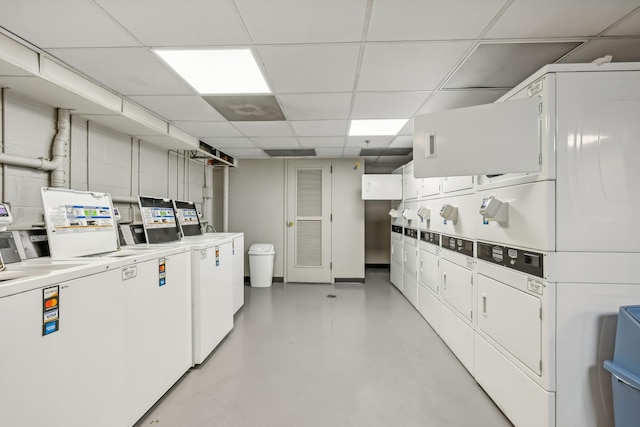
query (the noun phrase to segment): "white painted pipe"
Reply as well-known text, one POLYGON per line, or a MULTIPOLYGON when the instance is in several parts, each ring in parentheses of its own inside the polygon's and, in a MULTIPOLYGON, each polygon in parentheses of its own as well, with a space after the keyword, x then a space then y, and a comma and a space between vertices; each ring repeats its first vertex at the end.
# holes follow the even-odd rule
POLYGON ((0 163, 8 165, 17 166, 47 171, 52 171, 51 176, 51 186, 59 188, 64 186, 64 176, 63 161, 66 156, 66 150, 70 137, 70 115, 69 110, 58 109, 57 131, 52 148, 52 160, 40 158, 35 159, 18 156, 5 153, 0 153, 0 163))
POLYGON ((223 176, 223 232, 229 232, 229 166, 225 166, 223 176))
POLYGON ((138 204, 138 198, 135 196, 113 196, 112 194, 111 198, 113 203, 137 204, 138 204))

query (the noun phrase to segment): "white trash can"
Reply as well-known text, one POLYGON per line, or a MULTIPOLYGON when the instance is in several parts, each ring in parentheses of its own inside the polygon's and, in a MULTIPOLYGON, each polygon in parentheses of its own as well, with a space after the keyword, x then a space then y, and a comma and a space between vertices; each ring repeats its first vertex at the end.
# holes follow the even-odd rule
POLYGON ((251 287, 270 287, 272 284, 273 268, 275 252, 273 244, 259 243, 251 244, 249 251, 250 281, 251 287))

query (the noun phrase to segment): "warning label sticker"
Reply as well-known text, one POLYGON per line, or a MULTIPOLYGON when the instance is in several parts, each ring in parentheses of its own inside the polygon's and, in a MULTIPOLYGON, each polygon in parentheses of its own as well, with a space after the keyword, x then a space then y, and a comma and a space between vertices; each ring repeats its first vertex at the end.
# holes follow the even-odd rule
POLYGON ((141 210, 142 219, 147 229, 168 228, 176 226, 176 219, 172 208, 152 207, 142 207, 141 210))
POLYGON ((59 205, 61 206, 50 207, 47 212, 47 217, 52 227, 52 231, 58 233, 74 233, 108 231, 113 230, 114 222, 111 207, 98 206, 59 205))

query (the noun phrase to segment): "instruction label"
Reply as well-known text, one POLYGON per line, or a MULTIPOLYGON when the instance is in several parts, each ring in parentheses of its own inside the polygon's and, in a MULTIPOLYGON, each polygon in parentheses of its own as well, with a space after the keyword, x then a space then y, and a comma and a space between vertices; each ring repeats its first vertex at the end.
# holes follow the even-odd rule
POLYGON ((55 332, 59 330, 59 286, 54 286, 43 289, 43 296, 42 335, 45 336, 55 332))
POLYGON ((198 225, 198 217, 196 209, 179 208, 176 213, 178 217, 179 222, 183 225, 198 225))
POLYGON ((162 259, 159 259, 159 265, 158 269, 159 273, 159 285, 160 287, 166 285, 166 261, 163 257, 162 259))
POLYGON ((111 231, 114 226, 113 214, 110 207, 100 206, 61 205, 48 208, 47 213, 47 217, 54 233, 77 233, 88 232, 111 231))
POLYGON ((215 265, 218 266, 220 265, 220 255, 219 246, 216 246, 215 249, 215 265))
POLYGON ((176 220, 174 212, 172 208, 152 207, 142 207, 141 210, 142 219, 147 229, 167 228, 176 227, 176 220))

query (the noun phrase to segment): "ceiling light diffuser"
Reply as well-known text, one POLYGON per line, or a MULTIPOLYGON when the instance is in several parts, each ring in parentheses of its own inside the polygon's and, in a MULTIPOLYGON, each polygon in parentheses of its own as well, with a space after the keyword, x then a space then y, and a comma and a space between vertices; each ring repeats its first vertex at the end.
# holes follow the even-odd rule
POLYGON ((271 92, 252 54, 250 49, 191 50, 156 49, 153 51, 170 66, 196 90, 201 94, 258 94, 271 92))
POLYGON ((349 136, 384 136, 397 135, 404 125, 407 123, 408 119, 382 119, 380 120, 352 120, 349 131, 349 136))

